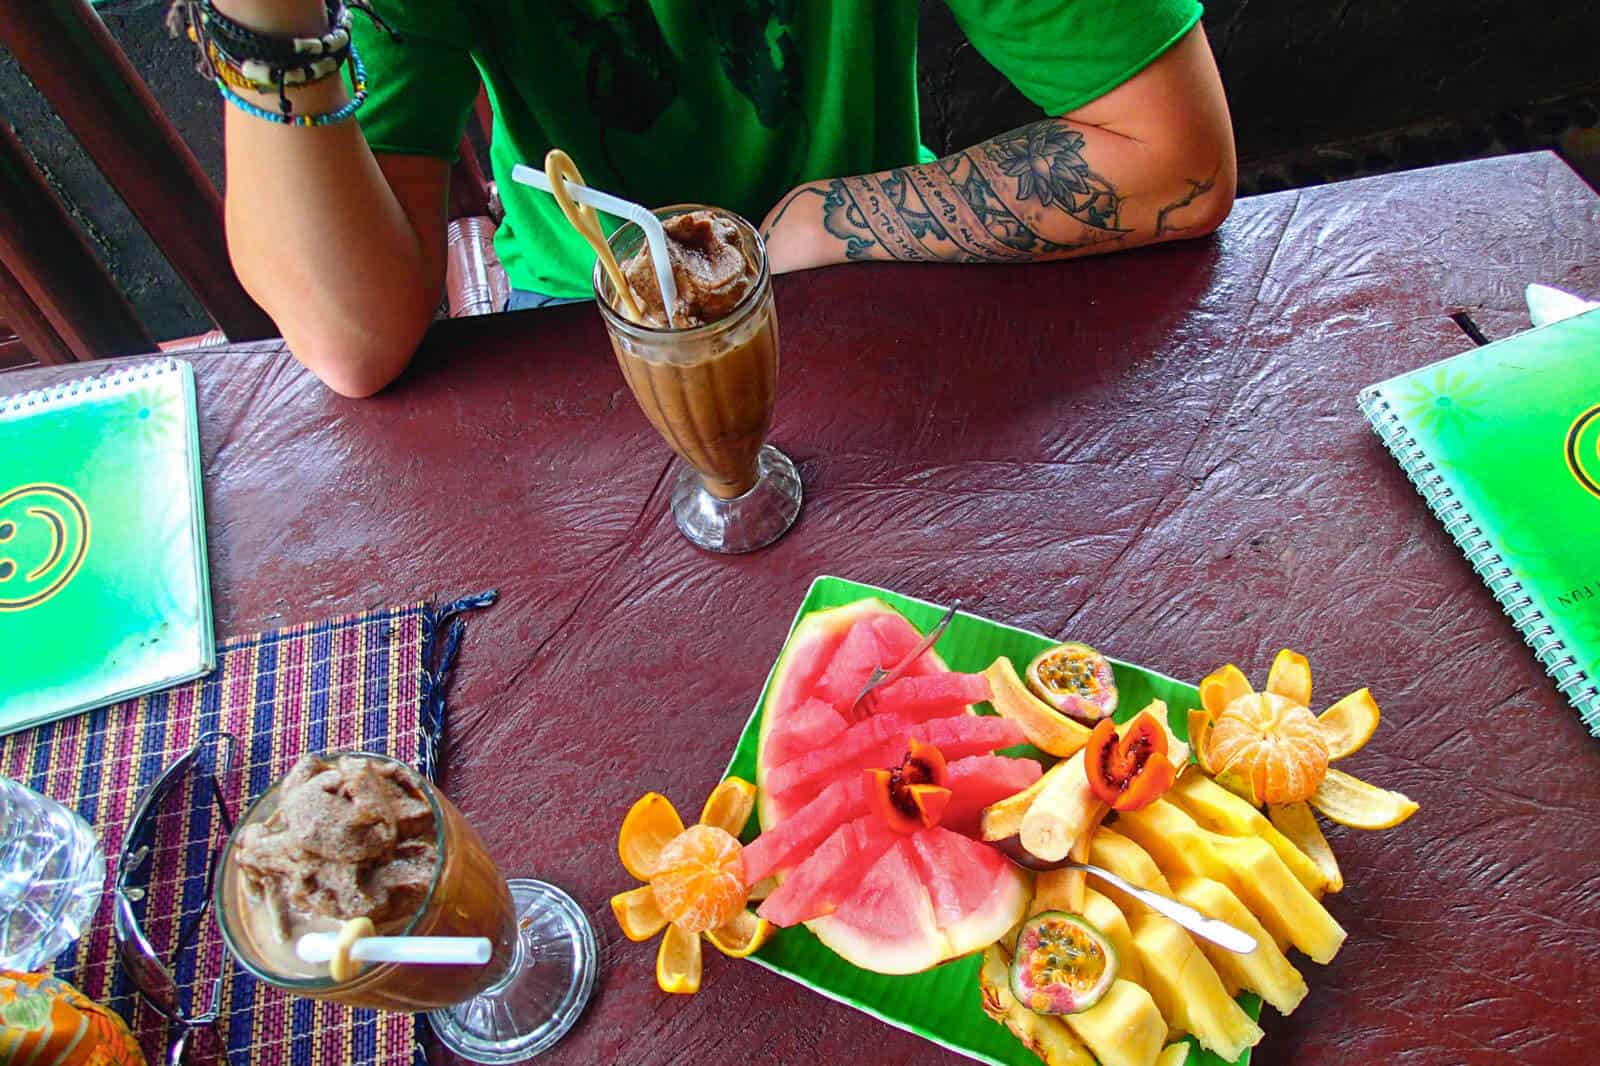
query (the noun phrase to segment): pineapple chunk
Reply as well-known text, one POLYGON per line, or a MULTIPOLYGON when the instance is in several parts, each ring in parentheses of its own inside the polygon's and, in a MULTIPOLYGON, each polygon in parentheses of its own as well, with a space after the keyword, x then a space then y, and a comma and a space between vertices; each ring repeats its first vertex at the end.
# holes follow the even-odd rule
MULTIPOLYGON (((1260 1039, 1261 1031, 1232 999, 1219 976, 1182 928, 1110 886, 1101 886, 1104 895, 1122 909, 1132 934, 1134 955, 1142 968, 1142 982, 1172 1029, 1192 1033, 1201 1043, 1231 1061, 1260 1039)), ((1171 887, 1153 859, 1137 843, 1103 827, 1095 832, 1091 847, 1091 861, 1138 886, 1171 895, 1171 887)))
POLYGON ((1130 917, 1134 941, 1145 971, 1145 985, 1163 1014, 1175 1027, 1193 1034, 1200 1044, 1230 1062, 1260 1041, 1264 1033, 1228 994, 1216 971, 1187 934, 1173 922, 1150 911, 1130 917))
POLYGON ((1063 1016, 1063 1020, 1103 1066, 1155 1066, 1167 1033, 1167 1026, 1148 991, 1139 985, 1119 977, 1093 1007, 1079 1013, 1063 1016))
POLYGON ((1184 1066, 1187 1061, 1191 1045, 1186 1042, 1170 1043, 1163 1049, 1157 1060, 1156 1066, 1184 1066))
POLYGON ((1227 886, 1252 911, 1280 945, 1290 943, 1319 963, 1331 962, 1345 938, 1345 931, 1286 867, 1271 846, 1256 837, 1226 837, 1201 828, 1178 807, 1162 799, 1138 811, 1122 812, 1117 828, 1148 851, 1161 868, 1175 875, 1180 873, 1213 879, 1227 886))
POLYGON ((1277 947, 1261 924, 1225 885, 1206 878, 1180 875, 1169 880, 1177 898, 1205 914, 1229 923, 1254 937, 1258 944, 1257 950, 1243 955, 1202 941, 1198 944, 1226 985, 1255 992, 1284 1016, 1290 1014, 1308 992, 1304 979, 1277 947))
POLYGON ((1084 904, 1081 911, 1082 916, 1103 933, 1111 943, 1118 956, 1118 976, 1137 984, 1142 983, 1143 972, 1137 954, 1134 950, 1131 931, 1122 910, 1115 902, 1093 889, 1087 889, 1084 896, 1084 904))
POLYGON ((1095 1059, 1059 1017, 1035 1013, 1022 1006, 1011 993, 1009 982, 1009 956, 996 944, 984 948, 979 980, 983 1011, 993 1020, 1005 1025, 1025 1047, 1032 1051, 1048 1066, 1096 1066, 1095 1059))
POLYGON ((1215 782, 1197 768, 1191 767, 1168 792, 1167 797, 1188 814, 1201 826, 1219 834, 1242 837, 1256 836, 1267 842, 1306 889, 1319 898, 1327 891, 1338 891, 1340 886, 1331 885, 1323 870, 1251 804, 1215 782))

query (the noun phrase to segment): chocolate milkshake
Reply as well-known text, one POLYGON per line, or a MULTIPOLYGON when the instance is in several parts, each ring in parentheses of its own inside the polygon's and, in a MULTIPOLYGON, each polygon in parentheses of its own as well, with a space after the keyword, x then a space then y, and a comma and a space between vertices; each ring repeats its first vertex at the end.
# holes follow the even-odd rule
POLYGON ((623 261, 623 271, 647 325, 665 336, 611 336, 620 366, 644 413, 676 452, 702 475, 707 490, 724 500, 742 495, 756 483, 758 453, 769 427, 775 395, 778 360, 776 317, 755 249, 747 248, 736 221, 708 210, 694 210, 666 220, 667 246, 678 297, 669 323, 648 246, 623 261), (724 329, 705 328, 727 320, 748 301, 749 307, 724 329))
POLYGON ((594 287, 620 368, 645 416, 697 477, 697 484, 680 484, 672 505, 679 528, 700 546, 721 551, 744 551, 767 544, 788 528, 800 506, 800 485, 792 463, 764 441, 772 420, 778 372, 778 329, 764 247, 757 232, 741 217, 716 208, 680 206, 660 210, 677 297, 672 309, 665 307, 649 247, 638 225, 627 224, 610 241, 643 321, 632 320, 605 272, 597 264, 594 287))
POLYGON ((496 982, 511 965, 516 939, 515 919, 508 887, 474 832, 446 799, 406 765, 374 754, 306 755, 250 810, 229 841, 218 881, 218 913, 229 948, 260 978, 304 995, 389 1010, 418 1011, 456 1004, 496 982), (369 917, 380 936, 483 936, 494 944, 490 962, 483 966, 371 966, 344 983, 333 981, 326 964, 306 963, 297 956, 294 944, 307 932, 337 933, 347 920, 369 917))

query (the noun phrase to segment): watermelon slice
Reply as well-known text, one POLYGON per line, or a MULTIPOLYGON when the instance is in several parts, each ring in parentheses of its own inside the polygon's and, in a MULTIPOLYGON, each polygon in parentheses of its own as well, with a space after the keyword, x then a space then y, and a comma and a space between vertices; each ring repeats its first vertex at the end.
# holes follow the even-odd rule
POLYGON ((766 787, 774 796, 784 799, 799 786, 809 783, 814 785, 831 780, 844 771, 889 765, 887 758, 904 749, 912 724, 894 715, 875 715, 849 727, 836 736, 826 746, 793 760, 770 767, 766 777, 766 787))
MULTIPOLYGON (((875 613, 868 619, 890 663, 898 663, 921 642, 923 635, 899 612, 875 613)), ((920 676, 943 672, 946 668, 940 658, 931 649, 907 667, 905 676, 920 676)))
POLYGON ((902 678, 874 690, 867 698, 867 708, 873 714, 895 714, 918 721, 968 712, 970 705, 988 700, 990 696, 989 682, 984 675, 943 672, 902 678))
POLYGON ((1018 921, 1029 900, 1028 883, 1019 869, 992 847, 936 826, 918 832, 911 839, 920 874, 929 892, 938 925, 948 943, 948 954, 954 956, 977 950, 999 938, 1011 925, 995 929, 995 923, 1014 913, 1018 921))
POLYGON ((948 762, 975 755, 986 754, 998 748, 1023 744, 1026 736, 1013 720, 991 716, 966 715, 931 720, 912 727, 911 735, 922 741, 938 746, 948 762))
POLYGON ((874 669, 894 663, 886 654, 870 626, 856 625, 850 629, 812 692, 813 697, 827 702, 842 713, 848 709, 862 689, 874 669))
POLYGON ((939 824, 950 830, 974 838, 981 837, 981 819, 984 808, 1031 786, 1043 774, 1040 765, 1030 759, 990 755, 975 755, 948 763, 946 785, 951 789, 952 795, 939 824))
POLYGON ((820 940, 847 960, 880 973, 899 974, 919 972, 945 960, 947 944, 938 926, 930 896, 910 855, 910 844, 904 840, 896 842, 867 872, 850 897, 841 904, 833 914, 808 923, 820 940))
POLYGON ((820 794, 777 825, 767 829, 742 850, 746 884, 752 885, 777 871, 793 867, 841 825, 865 814, 869 808, 863 778, 858 774, 841 778, 822 790, 820 794))
POLYGON ((770 761, 770 765, 777 766, 821 747, 846 729, 847 724, 838 711, 822 700, 811 698, 801 703, 770 732, 762 752, 770 761))
POLYGON ((862 871, 870 868, 900 837, 885 826, 880 817, 868 815, 839 826, 810 856, 792 870, 782 883, 760 906, 758 914, 778 926, 787 927, 830 913, 858 886, 862 871))

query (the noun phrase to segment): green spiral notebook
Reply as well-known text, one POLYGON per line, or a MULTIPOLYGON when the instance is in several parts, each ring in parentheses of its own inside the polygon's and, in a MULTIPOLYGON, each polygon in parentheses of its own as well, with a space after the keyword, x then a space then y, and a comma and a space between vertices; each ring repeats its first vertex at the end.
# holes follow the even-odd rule
POLYGON ((1387 446, 1593 734, 1600 737, 1600 309, 1516 335, 1369 387, 1360 394, 1360 406, 1387 446))
POLYGON ((206 556, 193 371, 189 364, 171 359, 131 362, 106 374, 0 399, 0 734, 193 679, 214 668, 215 654, 206 556))

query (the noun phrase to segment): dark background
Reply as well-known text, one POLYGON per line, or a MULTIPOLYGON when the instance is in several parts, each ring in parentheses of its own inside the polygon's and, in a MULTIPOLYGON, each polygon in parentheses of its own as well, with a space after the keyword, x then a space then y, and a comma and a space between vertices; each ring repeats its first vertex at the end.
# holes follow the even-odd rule
MULTIPOLYGON (((1229 94, 1241 162, 1241 195, 1532 148, 1554 148, 1591 180, 1600 184, 1600 71, 1593 58, 1600 38, 1600 8, 1590 0, 1420 0, 1358 3, 1354 0, 1209 0, 1204 21, 1229 94)), ((60 122, 18 71, 9 54, 0 49, 0 115, 11 124, 110 267, 153 336, 163 339, 202 332, 211 325, 60 122)), ((923 0, 920 71, 924 142, 942 154, 1035 118, 1039 114, 967 44, 941 0, 923 0)), ((167 39, 159 0, 118 0, 99 5, 106 22, 207 170, 221 183, 220 109, 214 93, 194 74, 191 48, 167 39)))

